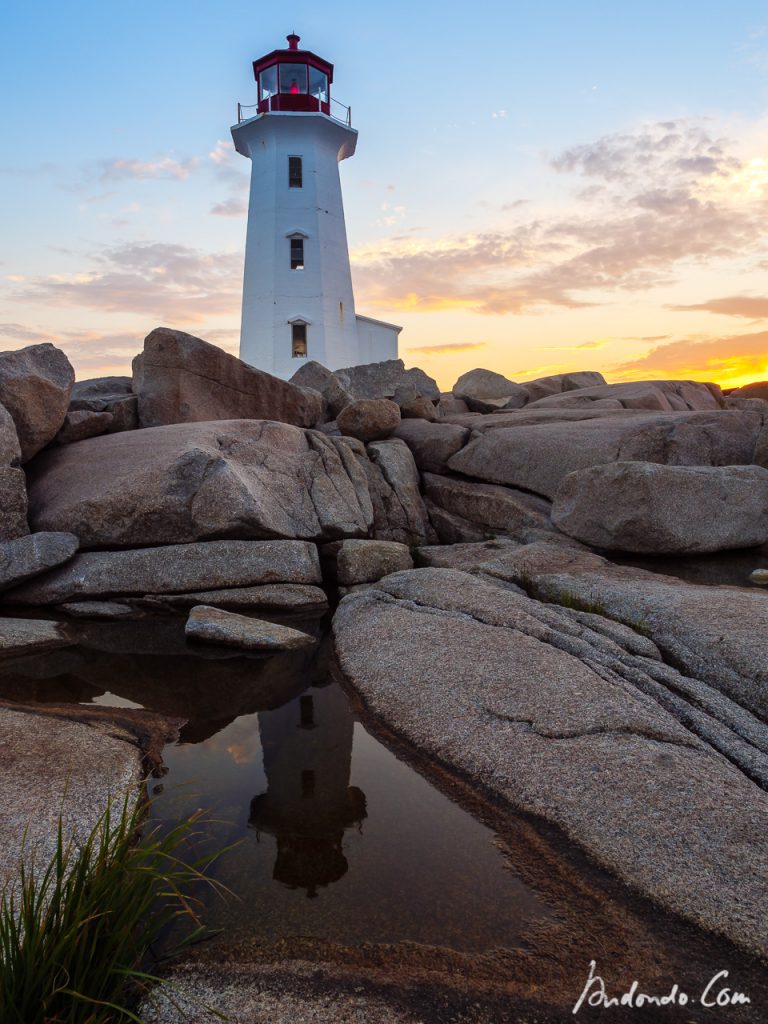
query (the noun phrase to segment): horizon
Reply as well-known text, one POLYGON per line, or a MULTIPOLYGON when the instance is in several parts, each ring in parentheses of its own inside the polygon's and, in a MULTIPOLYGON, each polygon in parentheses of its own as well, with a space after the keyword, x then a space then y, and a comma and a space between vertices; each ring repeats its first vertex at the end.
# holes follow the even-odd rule
POLYGON ((80 378, 130 371, 130 361, 155 326, 176 327, 238 353, 249 162, 236 154, 229 133, 238 102, 255 102, 251 61, 278 47, 294 28, 305 47, 335 63, 333 97, 351 106, 360 146, 341 169, 357 313, 404 325, 399 351, 407 366, 419 365, 447 391, 462 372, 482 365, 520 381, 558 372, 598 369, 609 381, 678 378, 712 381, 728 388, 768 377, 768 310, 766 224, 768 196, 768 15, 755 3, 703 3, 691 17, 655 2, 624 11, 594 0, 579 7, 545 1, 523 18, 499 2, 431 14, 394 0, 383 19, 344 1, 322 10, 300 1, 287 19, 268 11, 256 18, 242 0, 227 0, 214 11, 171 0, 159 8, 143 0, 122 11, 78 0, 65 9, 49 3, 7 11, 2 80, 8 97, 2 156, 4 234, 0 258, 0 349, 51 341, 67 353, 80 378))

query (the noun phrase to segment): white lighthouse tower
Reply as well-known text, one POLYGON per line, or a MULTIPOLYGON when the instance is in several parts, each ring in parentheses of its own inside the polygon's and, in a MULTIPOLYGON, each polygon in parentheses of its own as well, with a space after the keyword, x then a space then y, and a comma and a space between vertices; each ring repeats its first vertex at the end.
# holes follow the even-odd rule
POLYGON ((354 154, 359 133, 351 127, 350 110, 330 99, 333 65, 313 53, 298 48, 299 36, 288 35, 288 49, 276 50, 253 62, 259 100, 251 109, 238 104, 238 124, 232 128, 235 148, 252 162, 245 260, 240 359, 283 379, 291 377, 307 358, 333 369, 396 358, 399 327, 356 314, 354 302, 338 163, 354 154))

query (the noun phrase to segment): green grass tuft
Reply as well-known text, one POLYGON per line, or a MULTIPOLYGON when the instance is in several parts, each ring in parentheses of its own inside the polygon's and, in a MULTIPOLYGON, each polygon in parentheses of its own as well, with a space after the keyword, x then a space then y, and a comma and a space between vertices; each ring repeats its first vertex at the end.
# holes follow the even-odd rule
POLYGON ((56 852, 48 864, 38 864, 33 856, 24 858, 18 875, 0 894, 0 1019, 3 1024, 142 1024, 134 1009, 158 979, 147 972, 153 945, 169 926, 181 918, 188 923, 187 943, 204 935, 193 893, 201 881, 213 884, 202 873, 215 854, 186 864, 179 856, 181 844, 194 836, 200 812, 162 836, 157 830, 139 839, 145 808, 141 801, 128 794, 122 803, 109 804, 83 843, 66 842, 59 819, 56 852))

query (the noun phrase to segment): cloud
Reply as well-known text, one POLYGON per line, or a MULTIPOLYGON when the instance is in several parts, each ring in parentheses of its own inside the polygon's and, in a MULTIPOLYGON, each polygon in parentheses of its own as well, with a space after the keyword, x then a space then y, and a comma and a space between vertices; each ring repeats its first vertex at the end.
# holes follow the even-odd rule
POLYGON ((454 353, 487 348, 488 342, 458 342, 414 347, 409 346, 405 346, 409 353, 428 354, 435 354, 454 353))
POLYGON ((681 265, 716 263, 759 252, 764 244, 768 204, 759 192, 747 188, 742 163, 728 152, 726 141, 712 138, 701 125, 687 122, 663 122, 626 135, 610 136, 567 151, 552 162, 557 171, 595 178, 600 183, 581 195, 572 212, 525 218, 508 230, 434 239, 390 240, 353 252, 353 269, 360 300, 377 309, 424 311, 459 308, 482 314, 535 313, 548 306, 575 309, 615 300, 615 291, 638 292, 675 282, 681 265))
POLYGON ((226 217, 237 217, 247 215, 248 205, 246 201, 238 198, 230 198, 213 205, 210 210, 210 214, 226 217))
POLYGON ((665 308, 675 311, 687 312, 692 311, 704 311, 727 316, 742 317, 750 319, 762 319, 768 317, 768 297, 741 296, 737 295, 711 299, 698 304, 680 305, 669 305, 665 308))
POLYGON ((154 242, 136 242, 106 248, 92 256, 93 269, 74 275, 54 275, 35 279, 24 288, 11 295, 16 300, 61 307, 83 307, 105 311, 148 315, 165 322, 198 323, 213 315, 239 313, 242 282, 242 257, 240 253, 207 253, 177 244, 154 242))
POLYGON ((642 357, 611 367, 612 374, 628 374, 635 379, 646 376, 655 377, 713 379, 724 384, 731 380, 753 377, 765 377, 768 373, 768 331, 745 334, 686 338, 653 348, 642 357))
POLYGON ((144 161, 133 158, 115 158, 101 162, 100 178, 101 182, 112 182, 130 180, 170 179, 179 181, 187 179, 199 162, 197 157, 181 160, 168 156, 163 156, 153 160, 144 161))
POLYGON ((28 344, 34 344, 51 341, 51 334, 17 323, 0 323, 0 337, 9 338, 15 342, 20 342, 28 344))

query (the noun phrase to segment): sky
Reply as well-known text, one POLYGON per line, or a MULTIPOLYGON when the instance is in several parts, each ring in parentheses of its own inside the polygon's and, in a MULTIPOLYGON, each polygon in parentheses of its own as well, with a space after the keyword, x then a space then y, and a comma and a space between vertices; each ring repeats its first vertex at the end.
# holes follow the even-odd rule
POLYGON ((238 353, 249 162, 234 152, 230 132, 238 102, 256 102, 251 63, 296 30, 305 46, 335 63, 333 97, 350 106, 359 137, 356 155, 340 165, 357 312, 403 325, 399 348, 407 366, 420 365, 448 390, 461 372, 483 365, 519 381, 568 370, 600 369, 608 379, 693 378, 734 386, 768 376, 768 8, 758 2, 700 0, 696 5, 651 0, 428 3, 302 2, 271 5, 225 0, 0 1, 0 349, 51 341, 66 350, 80 378, 127 372, 147 333, 160 324, 187 331, 238 353))

